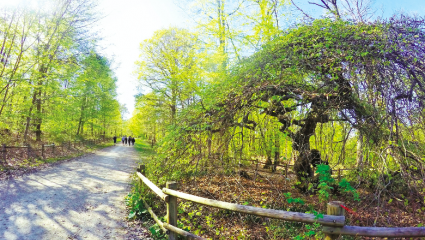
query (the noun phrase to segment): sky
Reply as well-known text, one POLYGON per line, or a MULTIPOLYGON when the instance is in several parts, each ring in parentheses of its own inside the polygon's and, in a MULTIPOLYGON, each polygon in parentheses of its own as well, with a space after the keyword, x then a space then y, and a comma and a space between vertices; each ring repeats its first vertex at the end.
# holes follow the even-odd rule
POLYGON ((134 109, 135 101, 134 95, 138 94, 137 85, 137 77, 134 73, 136 68, 135 61, 139 60, 140 51, 139 49, 140 43, 144 40, 151 38, 156 30, 173 26, 181 27, 187 25, 186 14, 170 0, 99 0, 100 4, 99 8, 106 16, 100 21, 98 26, 104 39, 100 44, 102 50, 108 57, 112 57, 114 61, 113 65, 118 81, 118 100, 121 104, 125 104, 129 112, 123 116, 126 119, 130 118, 134 109))
MULTIPOLYGON (((118 100, 121 104, 125 104, 128 110, 124 117, 125 119, 129 119, 134 109, 135 101, 134 95, 139 93, 138 88, 137 77, 134 73, 136 68, 135 61, 139 60, 140 51, 139 48, 141 42, 152 37, 155 31, 163 28, 174 27, 186 27, 194 25, 187 16, 174 2, 179 0, 99 0, 99 11, 103 13, 104 17, 96 24, 95 29, 101 32, 103 39, 99 44, 100 51, 108 57, 113 59, 113 66, 118 82, 118 100)), ((371 0, 374 4, 374 8, 379 10, 375 13, 386 18, 390 16, 395 12, 402 11, 411 14, 417 14, 425 17, 425 0, 371 0)), ((310 14, 317 17, 324 13, 324 11, 307 3, 309 0, 294 0, 295 3, 304 9, 310 14)), ((34 0, 0 0, 0 8, 5 5, 16 4, 23 1, 36 1, 34 0)))

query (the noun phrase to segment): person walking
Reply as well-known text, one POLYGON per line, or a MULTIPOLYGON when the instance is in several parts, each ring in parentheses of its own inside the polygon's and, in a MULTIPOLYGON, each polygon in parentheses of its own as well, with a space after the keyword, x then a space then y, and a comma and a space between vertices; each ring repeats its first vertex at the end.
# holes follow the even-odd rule
POLYGON ((124 136, 124 144, 126 145, 128 140, 126 136, 124 136))
POLYGON ((132 142, 132 138, 133 137, 129 136, 128 141, 128 145, 130 146, 132 142))
POLYGON ((134 136, 132 139, 132 144, 134 147, 135 140, 134 136))
POLYGON ((124 145, 124 137, 123 135, 121 141, 122 139, 122 145, 124 145))
POLYGON ((116 145, 117 137, 115 136, 113 137, 114 145, 115 146, 116 145))

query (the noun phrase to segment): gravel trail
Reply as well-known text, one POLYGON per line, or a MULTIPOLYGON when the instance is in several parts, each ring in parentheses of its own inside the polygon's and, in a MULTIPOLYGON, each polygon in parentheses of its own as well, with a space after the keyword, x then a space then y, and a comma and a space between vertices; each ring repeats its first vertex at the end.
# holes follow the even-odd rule
POLYGON ((14 240, 29 239, 126 239, 127 227, 125 220, 126 214, 124 198, 130 189, 130 175, 135 170, 138 157, 134 147, 117 145, 113 147, 106 148, 76 160, 68 162, 19 178, 0 182, 0 239, 14 240))

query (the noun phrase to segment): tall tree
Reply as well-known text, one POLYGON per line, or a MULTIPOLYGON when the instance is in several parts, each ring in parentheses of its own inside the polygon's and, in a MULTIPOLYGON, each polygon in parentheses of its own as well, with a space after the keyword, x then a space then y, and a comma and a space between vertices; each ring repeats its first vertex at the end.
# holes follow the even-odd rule
POLYGON ((203 58, 202 53, 195 45, 197 42, 197 37, 193 34, 184 29, 170 28, 155 32, 153 37, 141 43, 142 60, 137 62, 136 61, 138 77, 142 84, 160 95, 161 100, 169 107, 170 113, 170 121, 172 124, 175 120, 178 108, 184 107, 186 102, 190 100, 198 89, 202 73, 201 63, 203 58))

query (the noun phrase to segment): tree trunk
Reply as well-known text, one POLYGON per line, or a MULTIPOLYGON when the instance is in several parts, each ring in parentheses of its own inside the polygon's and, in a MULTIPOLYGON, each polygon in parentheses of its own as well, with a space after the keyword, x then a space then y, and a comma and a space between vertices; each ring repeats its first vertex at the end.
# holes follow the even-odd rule
POLYGON ((209 130, 207 139, 208 155, 208 159, 212 158, 211 157, 212 140, 212 132, 210 131, 209 130))
POLYGON ((28 112, 28 117, 27 115, 25 130, 23 138, 24 139, 24 143, 26 143, 29 129, 31 118, 32 110, 34 105, 37 100, 37 91, 35 91, 33 95, 32 103, 28 112))
POLYGON ((36 121, 36 129, 35 134, 36 132, 36 141, 41 141, 41 133, 42 115, 41 98, 41 90, 39 90, 37 102, 36 108, 37 112, 36 121))
POLYGON ((227 67, 227 59, 225 55, 226 53, 226 36, 225 19, 224 6, 224 2, 221 0, 216 0, 217 4, 217 9, 218 19, 217 24, 218 22, 218 29, 219 35, 218 33, 219 39, 219 50, 222 55, 223 59, 224 57, 221 67, 221 71, 225 71, 227 67))
POLYGON ((82 134, 83 130, 82 131, 83 121, 83 116, 85 105, 85 100, 84 100, 81 106, 81 111, 80 116, 79 123, 77 131, 77 135, 76 133, 77 136, 81 134, 80 133, 82 134))
POLYGON ((175 106, 174 104, 170 106, 171 114, 171 122, 173 123, 175 122, 176 110, 176 104, 175 106))
POLYGON ((304 180, 314 177, 313 170, 310 165, 311 161, 310 143, 309 140, 311 136, 313 136, 318 120, 312 115, 308 115, 303 124, 299 124, 301 128, 296 133, 291 136, 293 140, 293 149, 299 152, 298 158, 296 160, 294 164, 294 170, 297 176, 299 182, 304 183, 300 187, 305 190, 309 182, 304 180))
POLYGON ((280 155, 280 146, 279 137, 279 133, 277 130, 275 133, 275 141, 274 156, 274 160, 273 164, 272 171, 275 172, 279 163, 280 155))
POLYGON ((364 158, 363 151, 363 134, 360 130, 359 133, 357 140, 356 153, 356 162, 357 168, 361 169, 363 166, 363 156, 364 158))

